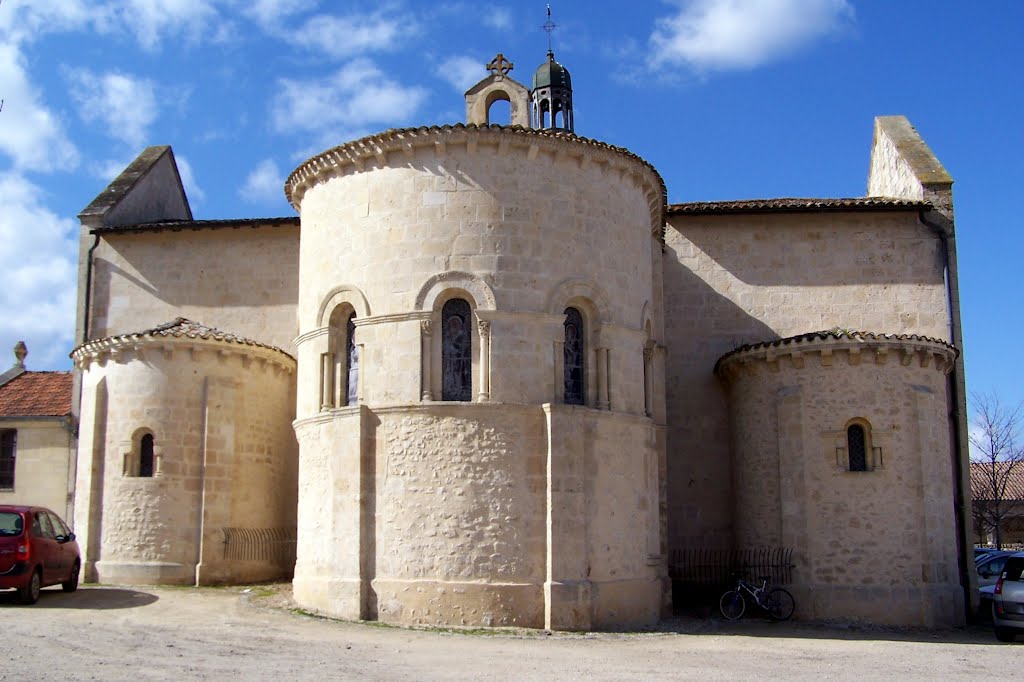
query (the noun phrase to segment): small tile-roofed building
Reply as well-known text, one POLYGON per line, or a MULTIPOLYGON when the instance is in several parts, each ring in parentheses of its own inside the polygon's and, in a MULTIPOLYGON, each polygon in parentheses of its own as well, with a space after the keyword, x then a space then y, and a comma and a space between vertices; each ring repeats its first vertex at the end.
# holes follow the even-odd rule
POLYGON ((72 417, 72 391, 73 377, 71 372, 28 371, 23 363, 28 350, 22 341, 15 346, 15 364, 0 376, 0 504, 34 504, 49 507, 72 523, 73 505, 72 495, 77 444, 75 423, 72 417))

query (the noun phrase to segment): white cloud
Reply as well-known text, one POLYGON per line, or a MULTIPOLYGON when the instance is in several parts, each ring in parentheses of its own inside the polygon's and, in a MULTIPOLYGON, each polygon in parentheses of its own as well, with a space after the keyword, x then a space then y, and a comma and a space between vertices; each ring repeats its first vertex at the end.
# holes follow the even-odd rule
POLYGON ((66 357, 73 339, 77 266, 77 225, 73 220, 60 217, 42 205, 43 197, 39 188, 17 173, 0 173, 0 196, 4 197, 4 209, 0 214, 0 269, 4 274, 4 287, 0 288, 0 362, 4 362, 2 354, 5 349, 11 349, 18 340, 26 340, 31 358, 26 362, 30 368, 44 368, 67 363, 66 357))
POLYGON ((30 41, 49 33, 90 29, 101 35, 132 35, 141 46, 149 50, 156 50, 168 38, 183 38, 192 42, 203 39, 221 42, 232 33, 233 23, 218 11, 217 6, 222 0, 4 0, 0 14, 0 35, 16 44, 30 41))
POLYGON ((504 30, 512 27, 512 15, 509 10, 502 8, 496 8, 492 6, 485 11, 483 19, 484 24, 498 30, 504 30))
POLYGON ((410 19, 386 18, 382 15, 350 15, 346 16, 320 15, 309 18, 295 33, 292 38, 298 45, 304 45, 318 52, 336 58, 345 58, 362 55, 372 52, 390 50, 397 46, 400 38, 412 29, 410 19))
POLYGON ((109 136, 133 147, 141 147, 147 142, 148 128, 158 116, 156 89, 153 81, 117 72, 99 74, 83 69, 68 69, 64 75, 69 82, 71 94, 80 108, 78 115, 87 122, 99 121, 106 125, 109 136))
POLYGON ((678 10, 676 14, 658 21, 651 39, 651 65, 658 68, 667 65, 686 66, 698 71, 716 71, 753 68, 791 54, 822 37, 839 31, 853 19, 853 9, 847 0, 677 0, 678 10))
POLYGON ((133 33, 141 46, 147 49, 157 49, 165 37, 180 36, 192 41, 197 41, 203 37, 217 41, 221 40, 230 23, 224 20, 210 0, 122 0, 109 3, 110 11, 117 17, 122 29, 133 33))
POLYGON ((24 65, 25 60, 19 49, 11 44, 0 44, 0 81, 3 85, 3 96, 4 102, 0 127, 0 151, 10 157, 16 168, 43 171, 72 168, 78 164, 78 152, 67 137, 59 119, 41 102, 41 95, 33 85, 24 65))
POLYGON ((292 15, 307 11, 316 6, 316 0, 242 0, 240 5, 242 13, 269 30, 273 28, 292 15))
POLYGON ((90 25, 98 29, 107 23, 109 16, 109 9, 102 3, 85 0, 5 0, 0 7, 0 35, 13 44, 19 44, 30 41, 48 33, 80 29, 90 25))
POLYGON ((195 204, 204 202, 206 196, 203 190, 196 180, 191 164, 186 157, 176 153, 175 160, 183 186, 190 204, 194 210, 195 204))
POLYGON ((272 160, 266 159, 259 163, 248 176, 244 184, 239 190, 239 196, 252 203, 263 204, 277 202, 283 194, 284 178, 276 163, 272 160))
POLYGON ((466 56, 453 56, 442 61, 435 71, 438 76, 450 83, 460 92, 464 92, 488 75, 485 63, 478 59, 466 56))
POLYGON ((408 121, 417 111, 428 95, 423 88, 404 86, 390 79, 369 60, 360 59, 351 62, 326 78, 313 80, 278 79, 279 94, 272 109, 272 122, 278 132, 292 132, 302 130, 318 133, 329 131, 339 132, 370 125, 397 125, 408 121))

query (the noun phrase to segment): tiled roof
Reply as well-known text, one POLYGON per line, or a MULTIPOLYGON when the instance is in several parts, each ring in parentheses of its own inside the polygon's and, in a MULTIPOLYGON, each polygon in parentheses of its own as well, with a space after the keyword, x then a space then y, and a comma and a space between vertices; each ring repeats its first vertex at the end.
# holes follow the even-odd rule
POLYGON ((952 347, 945 340, 913 334, 887 334, 844 329, 838 327, 828 330, 811 332, 779 339, 740 346, 740 347, 731 352, 736 353, 743 351, 763 348, 787 346, 812 341, 834 339, 843 339, 855 341, 918 341, 935 343, 952 347))
POLYGON ((82 349, 111 342, 127 342, 140 340, 146 337, 163 337, 197 339, 217 341, 267 349, 284 355, 293 359, 291 355, 278 347, 266 344, 250 339, 241 337, 182 317, 178 317, 170 322, 162 324, 150 329, 89 341, 75 349, 72 353, 72 357, 82 349))
MULTIPOLYGON (((996 481, 1001 482, 1006 476, 1006 493, 1003 499, 1024 501, 1024 462, 1018 462, 1007 473, 1008 462, 996 462, 996 481)), ((985 462, 971 462, 971 480, 972 494, 975 499, 993 499, 991 492, 991 478, 990 464, 985 462)))
POLYGON ((669 215, 752 213, 775 212, 839 211, 862 210, 919 210, 931 208, 930 202, 883 197, 863 197, 861 198, 784 198, 710 202, 696 202, 671 204, 666 208, 669 215))
POLYGON ((71 410, 72 384, 72 374, 68 372, 58 372, 26 371, 0 387, 0 417, 36 417, 47 416, 58 417, 70 415, 71 410))
POLYGON ((285 225, 299 226, 301 220, 296 215, 287 217, 259 218, 205 220, 179 221, 166 221, 128 225, 120 225, 99 227, 92 230, 92 234, 124 233, 191 230, 255 227, 270 225, 276 226, 285 225))

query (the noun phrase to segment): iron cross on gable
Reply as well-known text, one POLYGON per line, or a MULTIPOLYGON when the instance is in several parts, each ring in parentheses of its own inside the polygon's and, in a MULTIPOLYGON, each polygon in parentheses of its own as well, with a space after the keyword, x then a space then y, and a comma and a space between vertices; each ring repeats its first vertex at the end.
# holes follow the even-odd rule
POLYGON ((496 57, 489 63, 486 66, 490 73, 497 76, 502 77, 506 76, 514 67, 513 63, 504 57, 503 53, 498 53, 496 57))

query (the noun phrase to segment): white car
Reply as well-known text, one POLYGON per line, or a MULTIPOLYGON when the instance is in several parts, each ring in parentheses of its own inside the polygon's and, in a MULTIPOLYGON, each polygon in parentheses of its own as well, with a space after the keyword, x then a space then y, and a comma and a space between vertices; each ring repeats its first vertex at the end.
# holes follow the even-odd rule
POLYGON ((1008 557, 1002 573, 994 585, 992 611, 996 637, 999 641, 1012 642, 1019 635, 1024 634, 1024 552, 1018 552, 1008 557))

